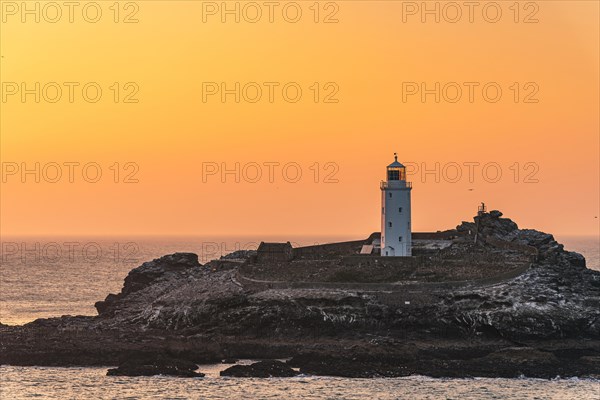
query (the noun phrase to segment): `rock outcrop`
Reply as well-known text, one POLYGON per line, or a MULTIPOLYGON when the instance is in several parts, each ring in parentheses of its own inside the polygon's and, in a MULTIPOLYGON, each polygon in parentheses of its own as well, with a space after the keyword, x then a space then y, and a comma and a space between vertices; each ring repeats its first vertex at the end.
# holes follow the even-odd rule
POLYGON ((118 368, 109 369, 106 376, 145 376, 164 375, 182 377, 204 377, 204 373, 195 372, 199 367, 190 361, 160 356, 148 356, 140 358, 134 358, 121 363, 118 368))
POLYGON ((180 279, 185 273, 191 269, 196 269, 201 266, 198 261, 198 255, 191 253, 176 253, 171 255, 167 255, 149 262, 144 263, 130 272, 125 279, 123 288, 119 294, 109 294, 104 301, 95 302, 95 306, 100 315, 109 315, 114 313, 116 304, 129 295, 144 289, 144 288, 167 281, 171 278, 180 279))
POLYGON ((280 361, 273 360, 271 361, 262 361, 248 365, 235 365, 226 369, 226 370, 220 372, 220 376, 241 377, 256 377, 260 378, 281 377, 292 377, 300 374, 294 370, 288 365, 280 361))
MULTIPOLYGON (((415 373, 445 376, 494 376, 495 366, 499 377, 519 372, 529 376, 580 376, 599 373, 592 361, 600 357, 600 272, 587 269, 581 254, 567 251, 550 234, 522 228, 495 211, 477 216, 473 222, 464 222, 456 228, 456 239, 440 252, 455 260, 465 254, 514 254, 527 262, 519 274, 475 283, 400 283, 385 291, 354 285, 351 289, 330 283, 326 288, 257 288, 248 286, 237 279, 239 265, 252 260, 231 262, 224 268, 199 264, 197 256, 189 253, 176 253, 145 263, 130 272, 120 293, 110 295, 96 305, 99 315, 95 317, 65 317, 41 320, 20 327, 0 326, 0 363, 27 365, 118 365, 124 359, 150 353, 165 353, 197 363, 218 362, 226 358, 294 358, 295 366, 305 373, 351 376, 398 376, 415 373)), ((471 257, 463 261, 481 269, 476 258, 471 257)))
POLYGON ((599 357, 589 356, 580 357, 576 352, 569 358, 560 350, 551 351, 525 346, 504 347, 501 343, 473 341, 468 345, 464 343, 445 344, 436 347, 407 352, 400 347, 394 346, 390 347, 384 352, 375 348, 374 354, 363 351, 350 353, 313 351, 297 355, 288 362, 292 367, 298 367, 301 374, 358 378, 387 377, 400 377, 412 375, 421 375, 433 377, 475 377, 516 378, 524 376, 551 379, 558 376, 567 377, 572 376, 600 378, 600 365, 591 365, 599 357))

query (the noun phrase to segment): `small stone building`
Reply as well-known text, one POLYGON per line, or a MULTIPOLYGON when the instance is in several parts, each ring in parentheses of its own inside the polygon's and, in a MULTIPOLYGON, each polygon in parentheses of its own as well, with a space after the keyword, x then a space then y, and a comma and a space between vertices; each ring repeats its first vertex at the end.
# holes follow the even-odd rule
POLYGON ((257 262, 282 261, 289 261, 293 259, 293 247, 289 241, 285 243, 271 243, 261 242, 257 250, 256 258, 257 262))

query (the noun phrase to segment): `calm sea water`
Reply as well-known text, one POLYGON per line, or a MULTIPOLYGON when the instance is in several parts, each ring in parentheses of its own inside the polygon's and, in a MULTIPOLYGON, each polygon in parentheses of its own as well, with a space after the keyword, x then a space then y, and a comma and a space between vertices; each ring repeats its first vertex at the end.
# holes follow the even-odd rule
MULTIPOLYGON (((0 399, 28 399, 32 398, 61 399, 363 399, 600 399, 600 381, 583 379, 556 379, 551 381, 534 379, 435 379, 424 377, 416 377, 385 379, 351 379, 320 377, 300 377, 280 379, 240 379, 219 377, 218 372, 226 366, 219 365, 200 366, 200 370, 208 375, 204 378, 188 379, 163 377, 131 378, 105 376, 107 368, 65 368, 0 366, 0 399)), ((251 237, 227 238, 185 237, 153 238, 33 238, 3 237, 1 250, 0 291, 0 322, 7 324, 22 324, 38 318, 65 315, 95 315, 94 302, 103 299, 109 293, 117 293, 122 286, 124 277, 131 269, 148 260, 178 251, 195 252, 203 263, 235 250, 256 248, 260 239, 251 237)), ((599 238, 595 237, 558 237, 568 250, 578 251, 585 255, 589 268, 600 270, 599 238)), ((346 237, 311 238, 303 237, 262 237, 266 241, 291 240, 295 246, 354 239, 346 237)))
POLYGON ((306 377, 259 379, 249 378, 220 378, 218 372, 226 367, 221 365, 201 366, 199 370, 207 374, 205 378, 136 377, 106 377, 106 368, 0 367, 0 394, 3 399, 29 399, 33 398, 56 399, 228 399, 236 400, 251 399, 354 399, 358 400, 373 399, 389 400, 396 399, 454 399, 458 400, 481 399, 519 399, 598 400, 600 393, 600 382, 586 379, 558 379, 554 380, 520 379, 436 379, 425 377, 392 378, 386 379, 355 379, 320 377, 306 377))

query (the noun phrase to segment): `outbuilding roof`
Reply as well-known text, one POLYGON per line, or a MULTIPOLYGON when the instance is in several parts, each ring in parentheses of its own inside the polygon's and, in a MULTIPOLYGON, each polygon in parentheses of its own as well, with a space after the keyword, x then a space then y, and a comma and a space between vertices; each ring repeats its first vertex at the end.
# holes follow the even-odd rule
POLYGON ((288 249, 292 247, 290 242, 281 243, 271 242, 261 242, 257 250, 259 252, 284 252, 288 249))

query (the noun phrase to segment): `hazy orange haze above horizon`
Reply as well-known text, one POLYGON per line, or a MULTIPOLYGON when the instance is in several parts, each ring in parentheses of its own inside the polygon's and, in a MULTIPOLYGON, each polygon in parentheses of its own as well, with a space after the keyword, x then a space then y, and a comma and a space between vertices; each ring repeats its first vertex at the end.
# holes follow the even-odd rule
MULTIPOLYGON (((481 200, 522 226, 559 234, 599 234, 599 1, 498 2, 502 17, 494 24, 494 9, 479 1, 471 22, 461 1, 462 18, 453 24, 456 9, 440 1, 440 22, 411 8, 423 3, 394 1, 277 2, 271 23, 264 2, 256 2, 263 14, 259 21, 248 2, 226 2, 229 8, 240 7, 240 22, 218 12, 223 2, 179 1, 95 2, 103 12, 98 22, 85 21, 81 11, 88 2, 79 2, 70 24, 65 6, 59 22, 49 2, 39 2, 40 22, 14 8, 22 3, 2 1, 0 40, 2 94, 0 116, 2 172, 1 235, 23 234, 100 235, 147 234, 241 234, 364 235, 379 229, 380 183, 395 151, 411 169, 413 231, 448 229, 474 215, 481 200), (410 94, 409 90, 433 89, 440 82, 439 103, 433 95, 410 94), (240 83, 239 102, 232 93, 220 96, 221 82, 230 90, 240 83), (21 175, 22 166, 34 170, 37 162, 41 172, 21 175), (92 103, 96 86, 102 88, 102 98, 92 103), (239 162, 239 173, 220 174, 222 166, 234 171, 239 162), (64 82, 74 82, 72 102, 64 82), (33 92, 21 98, 22 83, 33 92), (95 184, 93 173, 99 166, 102 176, 95 184), (57 163, 63 176, 53 183, 57 163), (69 182, 67 165, 73 165, 73 182, 69 182), (493 103, 497 86, 503 91, 500 99, 493 103), (474 85, 472 102, 465 81, 474 85), (56 85, 62 89, 62 96, 56 103, 56 85), (81 88, 91 82, 87 98, 81 88), (82 165, 92 165, 83 177, 82 165), (293 23, 298 8, 303 14, 293 23), (263 176, 256 178, 257 164, 263 176), (298 86, 303 96, 295 98, 298 86)), ((86 6, 86 18, 93 19, 96 6, 86 6)))

